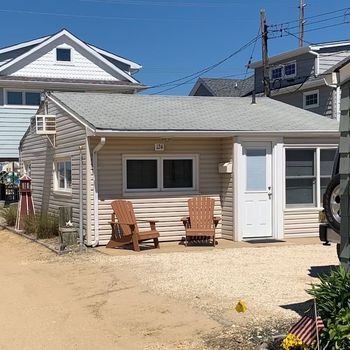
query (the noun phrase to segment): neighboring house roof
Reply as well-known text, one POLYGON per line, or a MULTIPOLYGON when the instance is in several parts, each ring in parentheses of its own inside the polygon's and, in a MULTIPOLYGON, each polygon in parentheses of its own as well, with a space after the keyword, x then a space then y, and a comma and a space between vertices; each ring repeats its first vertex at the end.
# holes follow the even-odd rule
POLYGON ((254 89, 254 76, 251 76, 245 79, 233 79, 211 78, 199 78, 189 94, 191 96, 199 96, 203 94, 200 91, 202 86, 210 93, 208 95, 220 97, 237 97, 246 96, 252 93, 254 89))
POLYGON ((86 43, 81 40, 65 29, 64 29, 55 34, 12 46, 0 49, 0 54, 21 49, 23 50, 19 56, 4 60, 5 61, 0 62, 0 75, 6 75, 6 70, 27 57, 34 54, 40 49, 44 47, 60 37, 65 36, 80 46, 81 49, 86 51, 93 55, 98 60, 124 78, 132 83, 140 83, 130 75, 138 70, 142 67, 136 63, 86 43), (127 66, 129 71, 126 71, 113 64, 110 59, 117 61, 127 66))
MULTIPOLYGON (((284 60, 291 58, 310 52, 316 52, 322 49, 337 47, 348 46, 350 45, 350 41, 344 41, 346 40, 342 41, 338 41, 325 43, 311 44, 313 45, 306 46, 293 50, 285 52, 284 53, 269 57, 269 64, 273 64, 278 62, 284 60)), ((257 68, 262 67, 263 63, 261 60, 252 63, 247 66, 250 68, 257 68)))
POLYGON ((188 96, 149 96, 97 93, 82 93, 54 92, 47 94, 51 99, 68 112, 90 128, 96 133, 104 131, 108 133, 119 132, 196 132, 199 136, 200 132, 220 132, 228 134, 233 134, 238 132, 291 133, 338 133, 338 122, 305 110, 268 98, 257 98, 257 104, 252 104, 252 98, 235 98, 188 96))

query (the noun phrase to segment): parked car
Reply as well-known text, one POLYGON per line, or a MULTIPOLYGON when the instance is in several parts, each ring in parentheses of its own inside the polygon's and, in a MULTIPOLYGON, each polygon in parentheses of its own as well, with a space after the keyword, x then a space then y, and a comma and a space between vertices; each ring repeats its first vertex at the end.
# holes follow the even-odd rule
POLYGON ((340 160, 339 151, 337 151, 334 162, 332 173, 332 177, 329 183, 323 196, 323 210, 325 222, 320 224, 319 229, 319 237, 322 242, 325 242, 326 245, 332 242, 337 244, 337 253, 339 258, 340 250, 340 224, 341 220, 340 203, 340 183, 339 164, 340 160))

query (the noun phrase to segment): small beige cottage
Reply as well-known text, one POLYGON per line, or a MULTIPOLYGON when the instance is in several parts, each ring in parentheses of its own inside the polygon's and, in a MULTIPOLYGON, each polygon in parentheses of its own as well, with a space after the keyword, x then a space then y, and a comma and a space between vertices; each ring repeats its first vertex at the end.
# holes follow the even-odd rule
POLYGON ((86 246, 106 245, 111 235, 110 220, 112 200, 124 198, 132 201, 138 218, 157 219, 162 240, 180 240, 185 233, 180 218, 187 214, 187 200, 193 196, 206 195, 216 199, 215 215, 223 217, 217 231, 219 237, 236 241, 264 238, 282 239, 286 237, 318 235, 318 213, 322 205, 322 194, 330 177, 333 159, 338 142, 338 122, 268 98, 258 98, 254 104, 250 98, 183 97, 145 96, 98 93, 48 93, 20 143, 20 157, 24 172, 32 177, 35 211, 57 212, 59 206, 72 206, 75 225, 82 227, 86 246))

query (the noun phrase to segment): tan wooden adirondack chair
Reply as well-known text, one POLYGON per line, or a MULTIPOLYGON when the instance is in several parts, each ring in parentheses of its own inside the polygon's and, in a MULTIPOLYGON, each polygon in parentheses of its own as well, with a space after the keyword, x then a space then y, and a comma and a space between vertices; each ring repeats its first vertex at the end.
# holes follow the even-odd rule
POLYGON ((207 197, 195 197, 188 200, 189 216, 181 219, 185 227, 186 232, 185 245, 187 246, 189 239, 194 240, 199 238, 204 239, 202 238, 212 239, 213 246, 215 246, 215 229, 217 225, 221 218, 214 216, 214 210, 215 200, 211 198, 207 197))
POLYGON ((159 248, 159 233, 155 228, 156 220, 138 220, 141 221, 145 221, 150 223, 150 231, 140 232, 139 231, 132 204, 130 201, 122 200, 116 200, 111 203, 113 209, 112 218, 110 222, 112 229, 112 236, 106 247, 111 248, 120 247, 132 243, 134 251, 140 251, 139 242, 152 239, 154 243, 155 248, 159 248))

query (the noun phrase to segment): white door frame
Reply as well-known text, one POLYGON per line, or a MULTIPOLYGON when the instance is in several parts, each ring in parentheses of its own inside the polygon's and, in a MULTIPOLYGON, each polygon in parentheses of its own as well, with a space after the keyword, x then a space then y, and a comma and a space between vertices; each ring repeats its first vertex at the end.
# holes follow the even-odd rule
POLYGON ((272 238, 277 239, 283 238, 283 211, 284 195, 283 191, 284 185, 284 176, 283 141, 283 137, 267 137, 239 137, 235 138, 233 146, 234 166, 233 173, 234 179, 233 214, 234 218, 233 239, 236 241, 241 241, 243 237, 243 206, 240 204, 243 202, 244 186, 244 163, 245 159, 243 153, 243 144, 247 142, 271 142, 271 146, 272 152, 271 157, 272 193, 272 238))

